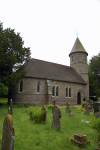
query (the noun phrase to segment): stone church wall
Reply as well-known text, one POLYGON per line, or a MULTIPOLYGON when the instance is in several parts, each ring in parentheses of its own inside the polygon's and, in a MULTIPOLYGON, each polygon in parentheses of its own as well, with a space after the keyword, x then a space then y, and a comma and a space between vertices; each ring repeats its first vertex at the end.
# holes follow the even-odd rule
POLYGON ((68 101, 73 104, 77 104, 77 93, 80 92, 81 92, 81 98, 82 100, 85 96, 84 85, 72 83, 57 81, 50 81, 50 83, 49 88, 47 82, 45 79, 24 78, 23 81, 23 90, 21 93, 19 90, 19 83, 16 90, 16 94, 14 99, 15 101, 15 103, 38 104, 43 104, 52 103, 53 100, 56 100, 56 103, 61 104, 65 104, 66 101, 68 101), (58 96, 52 96, 52 88, 53 86, 57 87, 58 85, 58 96), (71 88, 71 97, 66 97, 66 88, 71 88), (37 86, 38 82, 40 85, 40 90, 41 91, 37 92, 37 86))

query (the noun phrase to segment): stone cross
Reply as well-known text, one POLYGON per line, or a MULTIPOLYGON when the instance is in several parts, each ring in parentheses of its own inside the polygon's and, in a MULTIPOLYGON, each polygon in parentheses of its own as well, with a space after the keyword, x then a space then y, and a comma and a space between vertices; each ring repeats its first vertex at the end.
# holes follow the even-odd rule
POLYGON ((1 150, 14 150, 14 139, 15 135, 13 125, 13 119, 11 114, 7 114, 7 115, 4 120, 3 126, 3 130, 2 141, 1 150))

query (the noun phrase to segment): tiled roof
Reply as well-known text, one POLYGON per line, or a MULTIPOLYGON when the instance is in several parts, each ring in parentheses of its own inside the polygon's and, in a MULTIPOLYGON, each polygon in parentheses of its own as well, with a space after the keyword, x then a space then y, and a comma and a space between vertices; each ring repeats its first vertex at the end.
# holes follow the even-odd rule
POLYGON ((68 66, 63 65, 49 62, 36 59, 31 59, 30 61, 26 63, 24 67, 25 69, 25 77, 37 78, 44 79, 52 80, 63 81, 74 83, 82 84, 86 84, 85 82, 79 74, 72 68, 68 66))
POLYGON ((71 51, 69 55, 72 55, 70 54, 78 52, 85 53, 88 55, 88 53, 87 53, 79 39, 80 38, 77 38, 71 51))

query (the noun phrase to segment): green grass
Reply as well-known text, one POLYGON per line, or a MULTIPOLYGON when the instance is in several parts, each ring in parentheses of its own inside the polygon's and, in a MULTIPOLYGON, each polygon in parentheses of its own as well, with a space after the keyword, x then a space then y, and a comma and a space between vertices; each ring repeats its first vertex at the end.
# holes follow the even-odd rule
MULTIPOLYGON (((70 142, 70 138, 74 135, 72 134, 79 133, 86 134, 90 143, 84 148, 82 150, 94 150, 96 147, 96 131, 92 129, 91 124, 93 122, 94 118, 92 114, 88 116, 85 116, 81 110, 79 109, 81 108, 73 108, 73 111, 74 115, 70 117, 65 113, 65 109, 63 106, 61 109, 62 113, 61 124, 61 131, 55 131, 55 130, 51 128, 52 120, 52 113, 50 109, 48 110, 47 123, 45 124, 33 124, 29 118, 28 109, 29 108, 14 106, 14 112, 13 117, 15 132, 15 150, 80 150, 78 147, 70 142), (83 120, 89 120, 90 122, 90 124, 86 124, 80 121, 83 120)), ((0 110, 0 141, 1 143, 2 130, 2 126, 4 118, 7 112, 7 107, 1 107, 0 110)))
POLYGON ((0 98, 0 104, 7 104, 7 98, 0 98))

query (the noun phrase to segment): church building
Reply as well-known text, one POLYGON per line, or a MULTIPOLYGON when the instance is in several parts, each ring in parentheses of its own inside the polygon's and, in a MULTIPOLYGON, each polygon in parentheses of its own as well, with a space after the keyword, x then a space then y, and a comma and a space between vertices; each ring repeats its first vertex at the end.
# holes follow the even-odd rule
POLYGON ((85 50, 82 44, 79 39, 80 38, 77 38, 71 51, 69 55, 70 59, 70 66, 53 63, 41 60, 36 59, 32 59, 24 65, 24 69, 25 73, 24 77, 19 82, 17 86, 15 95, 14 99, 15 103, 26 104, 47 104, 52 103, 53 100, 55 100, 57 104, 64 104, 68 101, 72 104, 81 104, 82 100, 84 99, 88 100, 89 98, 89 88, 88 69, 87 58, 88 54, 85 50))

